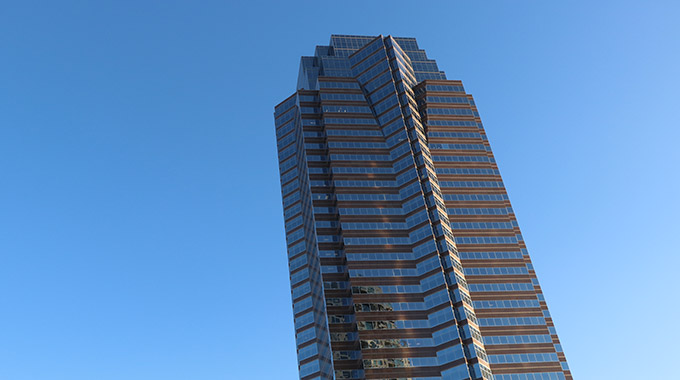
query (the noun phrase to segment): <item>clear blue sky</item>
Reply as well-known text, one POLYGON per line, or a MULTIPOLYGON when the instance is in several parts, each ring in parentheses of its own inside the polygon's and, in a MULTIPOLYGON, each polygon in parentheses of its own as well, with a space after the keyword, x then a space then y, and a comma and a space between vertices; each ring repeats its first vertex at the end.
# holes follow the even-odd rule
POLYGON ((455 1, 430 2, 428 9, 418 9, 415 2, 253 2, 241 6, 222 1, 59 1, 4 1, 0 10, 0 380, 54 380, 297 379, 297 374, 272 113, 273 106, 294 92, 300 55, 311 55, 316 44, 327 44, 331 33, 414 36, 451 79, 461 79, 477 102, 574 375, 578 379, 640 379, 677 374, 679 233, 680 43, 678 2, 583 1, 579 2, 514 1, 478 3, 455 1))

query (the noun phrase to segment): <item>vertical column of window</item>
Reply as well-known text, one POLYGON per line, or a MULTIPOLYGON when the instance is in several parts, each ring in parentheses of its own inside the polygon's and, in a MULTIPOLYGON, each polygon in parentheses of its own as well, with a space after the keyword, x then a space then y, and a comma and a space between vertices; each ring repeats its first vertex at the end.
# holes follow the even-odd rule
MULTIPOLYGON (((424 221, 421 217, 422 213, 427 213, 420 186, 416 187, 412 186, 413 180, 417 177, 417 173, 407 138, 403 116, 399 106, 393 75, 389 67, 386 51, 384 47, 373 55, 379 56, 381 60, 374 66, 374 70, 362 71, 364 62, 356 61, 352 63, 353 70, 373 109, 376 114, 390 151, 395 173, 402 173, 397 179, 403 204, 403 213, 414 215, 406 219, 411 239, 426 240, 411 252, 421 261, 417 266, 417 275, 423 275, 437 267, 441 269, 436 248, 430 226, 420 227, 424 221), (430 264, 434 258, 435 267, 430 264), (429 235, 433 240, 424 239, 429 235), (390 102, 394 103, 393 107, 390 102)), ((430 314, 428 318, 428 324, 434 328, 441 326, 436 339, 441 343, 459 338, 458 333, 454 334, 443 333, 446 329, 446 322, 456 319, 450 307, 430 314)), ((450 296, 445 292, 446 302, 451 305, 450 296)), ((441 285, 446 286, 441 271, 441 285)), ((462 346, 457 346, 462 357, 462 346)), ((430 285, 437 286, 427 281, 424 286, 430 285)), ((369 57, 366 61, 373 58, 369 57)), ((467 366, 465 370, 467 375, 467 366)))
MULTIPOLYGON (((383 136, 398 135, 400 130, 404 134, 404 126, 399 109, 394 85, 390 72, 383 40, 380 38, 350 57, 353 72, 381 128, 383 136)), ((408 152, 408 147, 404 137, 401 141, 397 138, 392 140, 386 139, 386 147, 390 150, 393 172, 403 171, 410 164, 413 168, 413 162, 408 152)), ((395 268, 368 270, 362 271, 361 276, 370 277, 399 276, 415 276, 419 273, 427 271, 427 268, 420 266, 416 270, 395 268)), ((403 196, 412 189, 407 189, 409 180, 404 176, 396 180, 399 190, 399 195, 403 205, 403 200, 414 195, 412 191, 407 196, 403 196)), ((370 369, 373 362, 394 362, 394 353, 386 352, 385 359, 377 359, 375 355, 380 355, 381 349, 371 350, 374 359, 364 360, 364 366, 369 365, 370 369)), ((363 329, 370 330, 379 325, 384 327, 394 325, 396 328, 396 323, 389 321, 374 321, 362 322, 363 329)), ((424 245, 421 251, 425 251, 428 246, 424 245)), ((403 207, 401 212, 407 212, 403 207)))
MULTIPOLYGON (((534 276, 533 268, 527 259, 528 255, 511 208, 502 181, 498 181, 501 187, 496 187, 503 193, 497 194, 480 196, 477 189, 469 189, 470 194, 458 194, 460 200, 468 200, 478 202, 489 202, 488 207, 493 207, 497 203, 502 203, 503 210, 507 210, 508 222, 503 223, 511 225, 516 234, 512 238, 508 237, 508 243, 515 241, 518 246, 517 251, 505 252, 467 252, 467 250, 476 245, 482 245, 477 248, 472 248, 473 251, 481 250, 485 249, 484 245, 489 244, 489 241, 502 241, 494 238, 481 237, 476 241, 468 237, 465 243, 466 254, 471 258, 481 260, 491 260, 496 261, 492 264, 498 265, 497 259, 510 259, 525 258, 525 264, 529 273, 534 276)), ((467 96, 467 103, 471 105, 467 114, 473 117, 475 121, 471 120, 460 121, 460 119, 452 120, 439 120, 431 121, 424 117, 426 123, 438 126, 476 127, 480 142, 485 146, 488 159, 484 165, 497 172, 497 168, 493 155, 478 114, 476 110, 474 101, 471 96, 465 94, 462 86, 458 83, 454 83, 438 84, 441 82, 435 82, 431 85, 429 81, 427 85, 420 85, 417 91, 419 92, 418 99, 420 105, 422 102, 422 107, 426 107, 429 98, 428 91, 435 91, 439 94, 433 94, 432 99, 457 99, 462 95, 467 96), (443 92, 450 92, 452 96, 443 98, 438 96, 443 92)), ((510 352, 517 353, 527 350, 527 346, 519 345, 521 346, 510 348, 503 348, 502 352, 510 352)), ((455 175, 465 175, 462 169, 468 167, 463 161, 457 165, 460 172, 455 175)), ((544 318, 548 315, 546 306, 541 302, 544 318)), ((512 293, 507 293, 502 296, 508 299, 513 299, 512 293)), ((516 372, 519 366, 510 370, 512 373, 516 372)), ((489 219, 489 222, 497 222, 499 219, 489 219)), ((526 368, 527 374, 534 369, 526 368)), ((504 368, 498 371, 506 372, 507 368, 504 368)), ((496 210, 496 208, 489 208, 489 210, 496 210)), ((541 297, 539 294, 538 298, 540 301, 541 297)), ((533 282, 537 282, 534 277, 533 282)))
MULTIPOLYGON (((409 185, 417 176, 415 166, 406 136, 404 120, 399 108, 399 102, 396 95, 393 75, 384 79, 392 83, 382 87, 385 91, 375 91, 379 96, 371 96, 373 101, 379 103, 373 103, 373 108, 378 108, 383 104, 394 99, 396 114, 382 119, 380 123, 383 127, 383 131, 392 150, 391 155, 396 162, 394 167, 395 172, 404 172, 397 179, 397 183, 402 185, 401 192, 405 199, 415 194, 408 189, 404 192, 405 188, 413 188, 409 185), (408 154, 406 158, 401 158, 404 154, 408 154), (380 102, 377 98, 383 98, 380 102)), ((419 209, 427 213, 424 201, 421 195, 414 198, 404 205, 404 213, 414 212, 413 217, 407 219, 407 224, 411 227, 410 235, 415 241, 432 235, 430 226, 417 227, 421 222, 419 209), (430 232, 425 231, 424 228, 430 232)), ((431 326, 435 328, 448 320, 455 319, 451 309, 447 308, 433 313, 428 319, 431 326), (448 317, 444 314, 448 313, 448 317)), ((427 257, 432 253, 437 267, 441 268, 434 243, 430 246, 426 239, 424 243, 419 245, 414 251, 417 257, 427 257)), ((422 275, 433 269, 430 259, 426 259, 417 265, 418 273, 422 275)), ((450 297, 445 293, 446 302, 451 305, 450 297)), ((439 334, 438 337, 450 336, 446 334, 439 334)), ((449 338, 457 338, 457 335, 449 338)), ((442 357, 449 357, 449 354, 442 357)))
MULTIPOLYGON (((359 345, 352 297, 348 281, 347 267, 344 251, 342 231, 340 227, 337 199, 335 195, 335 181, 329 160, 327 169, 323 175, 323 180, 328 187, 324 192, 328 195, 322 200, 315 201, 315 213, 319 226, 323 226, 324 235, 319 235, 319 248, 321 253, 322 272, 324 283, 330 285, 325 288, 325 298, 329 321, 329 327, 333 352, 333 362, 336 369, 336 378, 352 378, 357 374, 363 375, 361 364, 361 352, 357 349, 359 345)), ((337 103, 343 101, 342 97, 323 94, 321 98, 322 117, 326 120, 338 119, 338 115, 328 115, 332 112, 339 112, 344 108, 337 103), (328 101, 334 102, 329 106, 328 101)), ((324 125, 324 141, 328 145, 328 135, 324 125)))
MULTIPOLYGON (((314 265, 314 280, 319 284, 314 286, 315 292, 313 299, 314 305, 324 312, 315 314, 315 325, 323 326, 323 333, 320 337, 324 340, 319 353, 319 370, 323 378, 332 377, 334 373, 332 358, 332 350, 330 336, 330 328, 328 324, 328 314, 323 283, 323 274, 319 249, 320 237, 316 229, 316 213, 312 188, 313 184, 310 178, 309 168, 310 162, 306 151, 320 150, 325 151, 325 143, 319 144, 314 144, 310 147, 310 139, 303 133, 299 146, 300 159, 300 170, 303 174, 301 188, 303 203, 303 209, 307 217, 305 227, 309 232, 309 237, 313 252, 310 257, 314 265)), ((305 103, 306 107, 300 107, 304 116, 302 129, 318 129, 318 126, 323 124, 319 104, 319 93, 314 91, 313 95, 300 95, 299 99, 314 103, 305 103)), ((305 365, 315 370, 314 360, 305 365)), ((314 374, 310 372, 307 376, 316 378, 314 374)), ((301 365, 301 375, 306 373, 301 365)))
MULTIPOLYGON (((337 222, 337 247, 331 247, 341 254, 341 257, 327 258, 326 260, 330 265, 325 266, 324 282, 334 284, 334 290, 326 290, 326 298, 328 307, 331 336, 333 340, 333 356, 337 379, 360 379, 364 377, 358 331, 356 321, 353 297, 349 285, 346 261, 344 255, 344 238, 342 232, 341 224, 337 222)), ((360 147, 364 129, 366 125, 366 117, 362 115, 362 119, 356 119, 358 123, 353 123, 354 118, 344 119, 345 124, 353 130, 356 134, 347 134, 340 138, 345 142, 328 145, 337 148, 344 148, 352 146, 360 147), (348 139, 355 142, 347 142, 348 139)), ((349 101, 355 102, 364 99, 362 95, 353 94, 350 98, 346 93, 343 97, 326 95, 321 97, 332 101, 334 105, 322 105, 323 112, 343 112, 334 110, 364 108, 366 107, 344 106, 340 104, 349 101)), ((338 172, 331 170, 331 183, 336 184, 335 176, 338 172)), ((338 115, 334 115, 330 120, 337 120, 338 115)), ((346 186, 345 180, 341 185, 346 186)), ((333 155, 336 157, 345 155, 333 155)), ((357 158, 362 156, 357 154, 357 158)))
MULTIPOLYGON (((509 200, 505 201, 510 211, 509 216, 510 222, 514 228, 516 238, 525 264, 535 286, 536 293, 539 300, 544 318, 549 326, 554 325, 544 298, 539 286, 537 276, 530 258, 527 247, 520 230, 516 216, 513 211, 509 200)), ((476 122, 480 133, 482 136, 486 137, 481 119, 472 95, 467 95, 474 113, 476 122)), ((488 156, 493 159, 493 153, 490 147, 490 144, 487 138, 484 138, 484 143, 488 148, 488 156)), ((554 340, 558 342, 555 346, 557 352, 557 347, 561 348, 556 333, 551 332, 554 336, 554 340)), ((554 330, 554 326, 550 328, 554 330)))
POLYGON ((275 110, 283 200, 291 285, 300 377, 305 379, 313 377, 324 379, 333 379, 332 357, 319 262, 311 200, 311 196, 305 151, 299 100, 298 95, 292 99, 295 103, 291 104, 290 98, 275 110), (285 106, 292 106, 287 110, 281 109, 285 106))
POLYGON ((433 232, 437 240, 437 247, 441 256, 441 264, 446 274, 451 290, 452 303, 461 305, 455 307, 456 318, 464 340, 470 343, 465 343, 465 351, 473 378, 490 378, 491 371, 486 360, 486 354, 474 311, 474 307, 469 295, 462 266, 459 258, 450 224, 427 142, 414 94, 412 90, 415 85, 413 70, 408 57, 393 39, 388 39, 386 43, 388 47, 388 56, 391 61, 392 71, 395 83, 401 82, 404 92, 399 94, 403 115, 408 133, 412 153, 418 165, 419 179, 426 202, 433 232), (475 370, 476 365, 480 370, 475 370))
MULTIPOLYGON (((509 210, 511 210, 509 215, 510 221, 513 226, 516 233, 515 235, 525 264, 535 288, 536 295, 539 301, 541 310, 544 317, 550 333, 552 337, 554 350, 560 357, 560 364, 565 375, 570 375, 570 371, 558 337, 546 302, 539 285, 538 279, 529 255, 527 247, 520 230, 516 216, 512 208, 509 200, 506 201, 509 210)), ((486 136, 480 116, 472 95, 467 95, 480 133, 483 137, 484 143, 487 147, 488 156, 495 162, 494 156, 488 140, 486 136)), ((507 191, 503 187, 504 192, 507 191)))
MULTIPOLYGON (((316 220, 326 221, 330 224, 337 225, 338 217, 337 204, 334 193, 332 173, 330 169, 330 157, 328 149, 328 140, 323 121, 327 115, 325 109, 327 108, 324 103, 323 97, 320 96, 315 108, 321 110, 319 115, 315 115, 316 122, 306 127, 309 131, 309 135, 305 137, 305 145, 307 153, 322 158, 319 160, 314 159, 314 173, 310 176, 312 187, 318 190, 312 194, 314 215, 316 220), (318 131, 312 137, 311 131, 318 131)), ((325 229, 322 235, 317 229, 317 238, 321 251, 326 251, 341 252, 338 246, 340 238, 336 230, 331 233, 328 233, 330 229, 325 229)), ((328 273, 322 266, 322 273, 328 273)), ((333 254, 332 258, 337 257, 333 254)))

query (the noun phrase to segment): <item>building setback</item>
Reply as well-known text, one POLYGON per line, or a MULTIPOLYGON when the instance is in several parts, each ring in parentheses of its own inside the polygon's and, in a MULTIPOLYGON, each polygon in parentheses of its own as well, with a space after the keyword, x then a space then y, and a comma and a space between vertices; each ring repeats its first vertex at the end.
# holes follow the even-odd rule
POLYGON ((389 380, 480 379, 513 380, 572 379, 555 330, 472 96, 466 93, 460 81, 450 80, 411 38, 332 35, 329 46, 317 46, 314 57, 302 57, 296 93, 274 108, 300 379, 374 379, 389 380))

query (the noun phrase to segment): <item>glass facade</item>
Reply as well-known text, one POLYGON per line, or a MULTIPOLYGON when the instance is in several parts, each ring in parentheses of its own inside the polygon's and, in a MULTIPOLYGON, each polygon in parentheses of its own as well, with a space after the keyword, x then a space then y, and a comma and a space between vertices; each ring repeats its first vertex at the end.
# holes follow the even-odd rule
POLYGON ((453 379, 572 379, 472 96, 466 93, 460 81, 449 80, 412 38, 333 35, 328 46, 317 46, 313 57, 302 57, 296 93, 275 107, 275 120, 300 379, 405 379, 416 380, 453 379))

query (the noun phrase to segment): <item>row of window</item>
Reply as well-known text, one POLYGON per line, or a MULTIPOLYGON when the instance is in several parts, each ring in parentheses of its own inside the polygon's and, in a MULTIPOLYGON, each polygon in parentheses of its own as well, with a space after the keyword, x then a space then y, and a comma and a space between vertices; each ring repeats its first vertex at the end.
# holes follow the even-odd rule
MULTIPOLYGON (((337 212, 336 208, 332 207, 314 207, 312 211, 316 214, 333 214, 337 212)), ((314 184, 311 186, 321 186, 319 185, 314 185, 314 184)), ((319 181, 310 181, 313 182, 321 182, 319 181)))
POLYGON ((330 307, 337 306, 348 306, 352 304, 352 300, 350 298, 344 297, 329 297, 325 299, 326 303, 326 306, 330 307))
POLYGON ((408 237, 385 237, 365 238, 344 238, 344 243, 347 245, 408 245, 412 243, 412 239, 408 237))
POLYGON ((327 117, 323 119, 325 125, 331 124, 354 125, 377 125, 376 119, 360 118, 335 118, 327 117))
POLYGON ((440 74, 435 60, 419 61, 414 61, 416 60, 412 61, 412 66, 414 70, 414 71, 423 72, 427 72, 440 74))
POLYGON ((304 131, 303 134, 304 137, 309 138, 321 138, 325 136, 326 135, 322 132, 312 131, 304 131))
MULTIPOLYGON (((307 169, 309 174, 328 174, 329 172, 329 168, 323 167, 310 167, 308 168, 307 169)), ((313 197, 317 195, 313 194, 312 194, 313 197)), ((314 199, 318 199, 320 198, 316 198, 314 199)))
POLYGON ((360 87, 358 83, 354 82, 343 82, 325 81, 321 81, 320 79, 319 83, 319 87, 322 88, 333 88, 354 89, 360 89, 360 87))
POLYGON ((370 93, 382 86, 386 83, 391 81, 391 73, 388 71, 383 74, 373 79, 366 83, 364 83, 364 87, 367 92, 370 93))
POLYGON ((299 188, 299 182, 297 181, 295 181, 290 184, 287 185, 282 188, 282 196, 286 196, 293 191, 299 188))
POLYGON ((483 236, 463 237, 457 236, 454 241, 458 244, 516 244, 518 241, 517 237, 513 236, 483 236))
POLYGON ((397 183, 394 181, 366 181, 344 180, 329 181, 317 180, 310 181, 310 185, 314 187, 329 187, 334 184, 337 187, 396 187, 397 183))
POLYGON ((292 133, 282 138, 277 141, 277 149, 280 150, 285 147, 292 143, 296 138, 297 137, 295 133, 292 133))
POLYGON ((307 161, 328 161, 328 156, 324 155, 319 155, 307 154, 307 161))
POLYGON ((395 94, 396 91, 394 85, 391 83, 370 95, 370 99, 372 103, 376 103, 387 96, 389 94, 395 94))
POLYGON ((426 72, 416 71, 415 74, 416 74, 417 82, 420 82, 426 80, 446 80, 446 77, 444 73, 440 72, 426 72))
POLYGON ((547 323, 543 317, 510 317, 508 318, 479 318, 478 323, 480 327, 507 326, 513 326, 536 325, 544 325, 547 323))
POLYGON ((454 132, 430 131, 428 133, 428 137, 433 138, 473 138, 478 139, 483 138, 481 134, 477 132, 454 132))
POLYGON ((313 326, 296 334, 296 343, 298 346, 315 338, 316 336, 316 328, 313 326))
POLYGON ((311 324, 314 320, 314 313, 311 311, 307 313, 294 318, 295 329, 297 330, 306 325, 311 324))
POLYGON ((408 228, 406 223, 389 223, 386 222, 382 223, 342 223, 341 225, 343 230, 404 230, 408 228))
POLYGON ((336 221, 316 221, 315 224, 316 228, 335 228, 340 224, 336 221))
POLYGON ((292 298, 292 299, 296 299, 310 292, 311 292, 311 287, 309 282, 300 285, 296 287, 293 287, 291 292, 292 298))
POLYGON ((314 119, 304 118, 306 119, 302 119, 302 125, 305 126, 319 126, 323 125, 323 124, 322 120, 318 119, 314 119))
POLYGON ((477 260, 496 259, 522 259, 522 252, 518 251, 509 251, 487 252, 471 252, 463 251, 458 253, 461 259, 477 260))
POLYGON ((291 145, 291 146, 279 152, 279 161, 283 161, 287 158, 295 154, 297 148, 295 145, 291 145))
MULTIPOLYGON (((392 157, 388 155, 376 155, 368 154, 370 155, 347 154, 331 154, 330 157, 332 161, 392 161, 392 157)), ((310 155, 307 159, 309 160, 310 155)))
POLYGON ((275 107, 275 117, 279 117, 282 113, 292 107, 296 104, 296 96, 295 98, 294 96, 289 99, 283 103, 278 106, 275 107))
POLYGON ((425 112, 429 115, 473 115, 473 110, 466 108, 427 108, 425 112))
MULTIPOLYGON (((323 71, 322 75, 324 76, 335 77, 341 77, 352 78, 353 76, 350 70, 346 69, 328 69, 324 68, 323 71)), ((323 61, 322 64, 323 66, 323 61)))
POLYGON ((379 339, 361 340, 360 343, 362 349, 371 349, 394 348, 426 347, 431 347, 435 346, 434 339, 430 338, 413 338, 409 339, 379 339))
POLYGON ((326 144, 322 143, 305 143, 304 145, 305 149, 315 149, 320 150, 327 149, 327 148, 326 144))
MULTIPOLYGON (((365 375, 363 370, 335 370, 335 380, 357 379, 364 379, 365 375)), ((315 378, 311 380, 323 380, 320 378, 315 378)), ((426 379, 421 379, 424 380, 426 379)))
POLYGON ((318 354, 318 345, 314 344, 313 344, 302 348, 298 350, 298 363, 313 356, 318 354))
POLYGON ((331 341, 334 342, 353 341, 357 339, 358 337, 358 333, 354 332, 344 332, 342 333, 330 333, 331 341))
POLYGON ((447 208, 447 212, 451 215, 506 215, 513 212, 512 208, 508 207, 504 207, 500 208, 447 208))
POLYGON ((496 300, 474 301, 473 304, 475 308, 485 309, 498 308, 540 308, 540 304, 538 300, 534 299, 529 299, 525 300, 523 299, 521 300, 496 300))
POLYGON ((363 129, 361 130, 353 130, 331 129, 327 129, 325 133, 329 136, 366 136, 379 137, 383 136, 382 132, 378 130, 367 130, 363 129))
POLYGON ((452 362, 463 358, 464 354, 460 346, 453 346, 437 352, 437 357, 426 357, 404 358, 371 359, 363 360, 364 368, 390 368, 409 367, 436 366, 452 362))
POLYGON ((313 361, 308 363, 300 366, 299 372, 300 378, 302 378, 312 374, 320 371, 320 369, 319 360, 315 360, 313 361))
POLYGON ((379 102, 375 104, 373 108, 375 112, 375 114, 379 115, 388 110, 394 108, 393 111, 388 115, 396 115, 394 116, 388 116, 384 117, 381 115, 379 119, 382 119, 382 121, 388 121, 395 117, 399 111, 399 104, 398 100, 396 96, 389 96, 379 102))
POLYGON ((296 157, 290 157, 289 159, 282 161, 281 162, 279 166, 280 166, 280 172, 283 173, 287 171, 297 165, 297 161, 296 157))
POLYGON ((302 114, 317 114, 321 112, 321 109, 318 107, 301 107, 299 108, 302 114))
POLYGON ((354 305, 355 311, 360 312, 373 312, 396 311, 423 310, 427 310, 424 302, 388 302, 386 303, 358 303, 354 305))
POLYGON ((564 373, 560 372, 543 372, 541 373, 531 373, 509 374, 500 374, 494 375, 494 380, 565 380, 564 373))
POLYGON ((421 293, 421 287, 418 285, 383 285, 381 286, 352 286, 351 290, 353 294, 392 294, 415 293, 421 293))
MULTIPOLYGON (((322 108, 324 112, 347 113, 366 113, 371 114, 372 112, 370 108, 366 106, 360 106, 338 105, 324 105, 322 108)), ((300 107, 303 108, 305 107, 300 107)))
POLYGON ((416 358, 398 358, 376 359, 367 359, 363 360, 363 365, 365 369, 384 368, 397 368, 410 367, 433 366, 437 366, 438 364, 437 358, 431 357, 418 357, 416 358))
POLYGON ((322 266, 321 267, 321 273, 344 273, 347 267, 343 266, 324 265, 322 266))
POLYGON ((306 267, 305 269, 301 270, 300 271, 295 273, 290 276, 291 284, 293 286, 309 278, 309 272, 306 267))
POLYGON ((488 355, 488 359, 489 363, 494 364, 519 363, 546 362, 558 362, 559 360, 556 353, 525 353, 523 354, 510 354, 488 355))
POLYGON ((298 95, 299 101, 302 102, 318 102, 319 98, 315 95, 298 95))
POLYGON ((515 223, 511 222, 453 222, 449 224, 453 230, 468 229, 492 229, 496 230, 503 229, 512 229, 515 227, 515 223))
POLYGON ((412 252, 382 252, 380 253, 350 253, 346 254, 347 261, 373 261, 388 260, 413 260, 416 258, 412 252))
POLYGON ((426 98, 426 102, 429 103, 448 103, 465 104, 469 104, 469 101, 467 97, 454 97, 434 96, 427 96, 426 98))
POLYGON ((487 150, 486 146, 482 144, 447 144, 433 143, 429 145, 430 150, 487 150))
POLYGON ((337 194, 336 197, 338 200, 359 201, 373 201, 377 200, 384 201, 399 201, 403 198, 398 194, 391 194, 379 193, 377 194, 337 194))
MULTIPOLYGON (((352 57, 351 62, 361 62, 352 67, 352 69, 354 74, 362 73, 373 65, 378 62, 388 60, 383 50, 374 50, 373 46, 371 46, 364 50, 363 50, 352 57), (363 59, 366 57, 370 55, 368 54, 372 54, 369 58, 363 59)), ((384 70, 384 67, 380 70, 384 70)))
POLYGON ((546 343, 552 343, 552 339, 550 335, 508 335, 506 336, 485 336, 483 339, 485 345, 494 345, 517 344, 523 344, 546 343))
MULTIPOLYGON (((296 136, 296 134, 294 133, 289 134, 295 127, 295 123, 289 123, 277 131, 277 135, 279 140, 283 140, 289 137, 290 136, 296 136), (281 136, 285 136, 286 137, 281 137, 281 136)), ((280 150, 280 148, 285 145, 278 145, 278 142, 277 146, 280 150)))
POLYGON ((464 271, 466 275, 523 275, 529 273, 525 265, 520 267, 485 267, 469 268, 465 268, 464 271))
POLYGON ((339 208, 340 215, 402 215, 404 211, 400 208, 339 208))
POLYGON ((361 351, 334 351, 333 354, 333 359, 336 360, 355 360, 360 358, 361 356, 361 351))
POLYGON ((534 286, 530 283, 485 283, 483 284, 469 284, 467 289, 471 292, 493 292, 516 291, 534 291, 534 286))
MULTIPOLYGON (((371 149, 386 149, 387 147, 385 143, 379 142, 352 142, 336 141, 328 142, 328 147, 333 148, 338 148, 371 149)), ((307 146, 307 144, 304 145, 307 146)))
POLYGON ((437 174, 450 174, 471 175, 500 175, 499 170, 495 169, 468 168, 437 168, 436 171, 437 174))
POLYGON ((433 161, 438 162, 495 162, 495 159, 489 157, 485 155, 475 156, 448 155, 444 156, 438 155, 432 155, 433 161))
POLYGON ((426 85, 425 87, 426 91, 445 92, 465 92, 463 86, 445 85, 426 85))
POLYGON ((331 258, 340 257, 342 256, 342 251, 336 250, 320 250, 318 251, 319 257, 331 258))
POLYGON ((355 315, 351 314, 347 315, 329 315, 328 318, 329 323, 336 324, 343 324, 352 323, 356 321, 355 315))
POLYGON ((363 94, 359 94, 337 93, 326 93, 322 92, 320 95, 322 100, 337 100, 360 101, 364 101, 365 99, 363 94))
MULTIPOLYGON (((378 75, 383 72, 389 69, 388 63, 384 60, 383 60, 370 69, 366 71, 357 77, 357 81, 361 84, 366 83, 374 79, 378 75)), ((371 91, 373 90, 369 90, 369 92, 371 91)))
POLYGON ((404 124, 403 120, 400 118, 395 120, 389 124, 383 127, 382 130, 385 136, 389 136, 390 135, 396 131, 401 129, 402 131, 404 128, 404 124))
POLYGON ((444 194, 442 198, 446 201, 503 201, 509 199, 507 194, 444 194))
POLYGON ((301 253, 306 250, 306 245, 304 241, 299 242, 295 245, 288 248, 288 254, 289 258, 292 257, 296 256, 297 254, 301 253))
POLYGON ((293 108, 283 114, 275 119, 275 124, 277 128, 281 127, 284 124, 293 118, 296 114, 296 110, 297 109, 293 108))
POLYGON ((397 268, 393 269, 350 269, 349 273, 351 277, 413 277, 418 276, 418 271, 414 268, 397 268))
POLYGON ((290 269, 291 272, 296 270, 296 269, 300 268, 308 263, 307 260, 307 256, 305 255, 301 255, 301 256, 295 259, 290 261, 289 265, 290 269))
POLYGON ((346 281, 324 281, 323 284, 324 289, 348 289, 350 284, 346 281))
POLYGON ((504 188, 503 182, 499 181, 440 181, 439 184, 441 188, 504 188))

